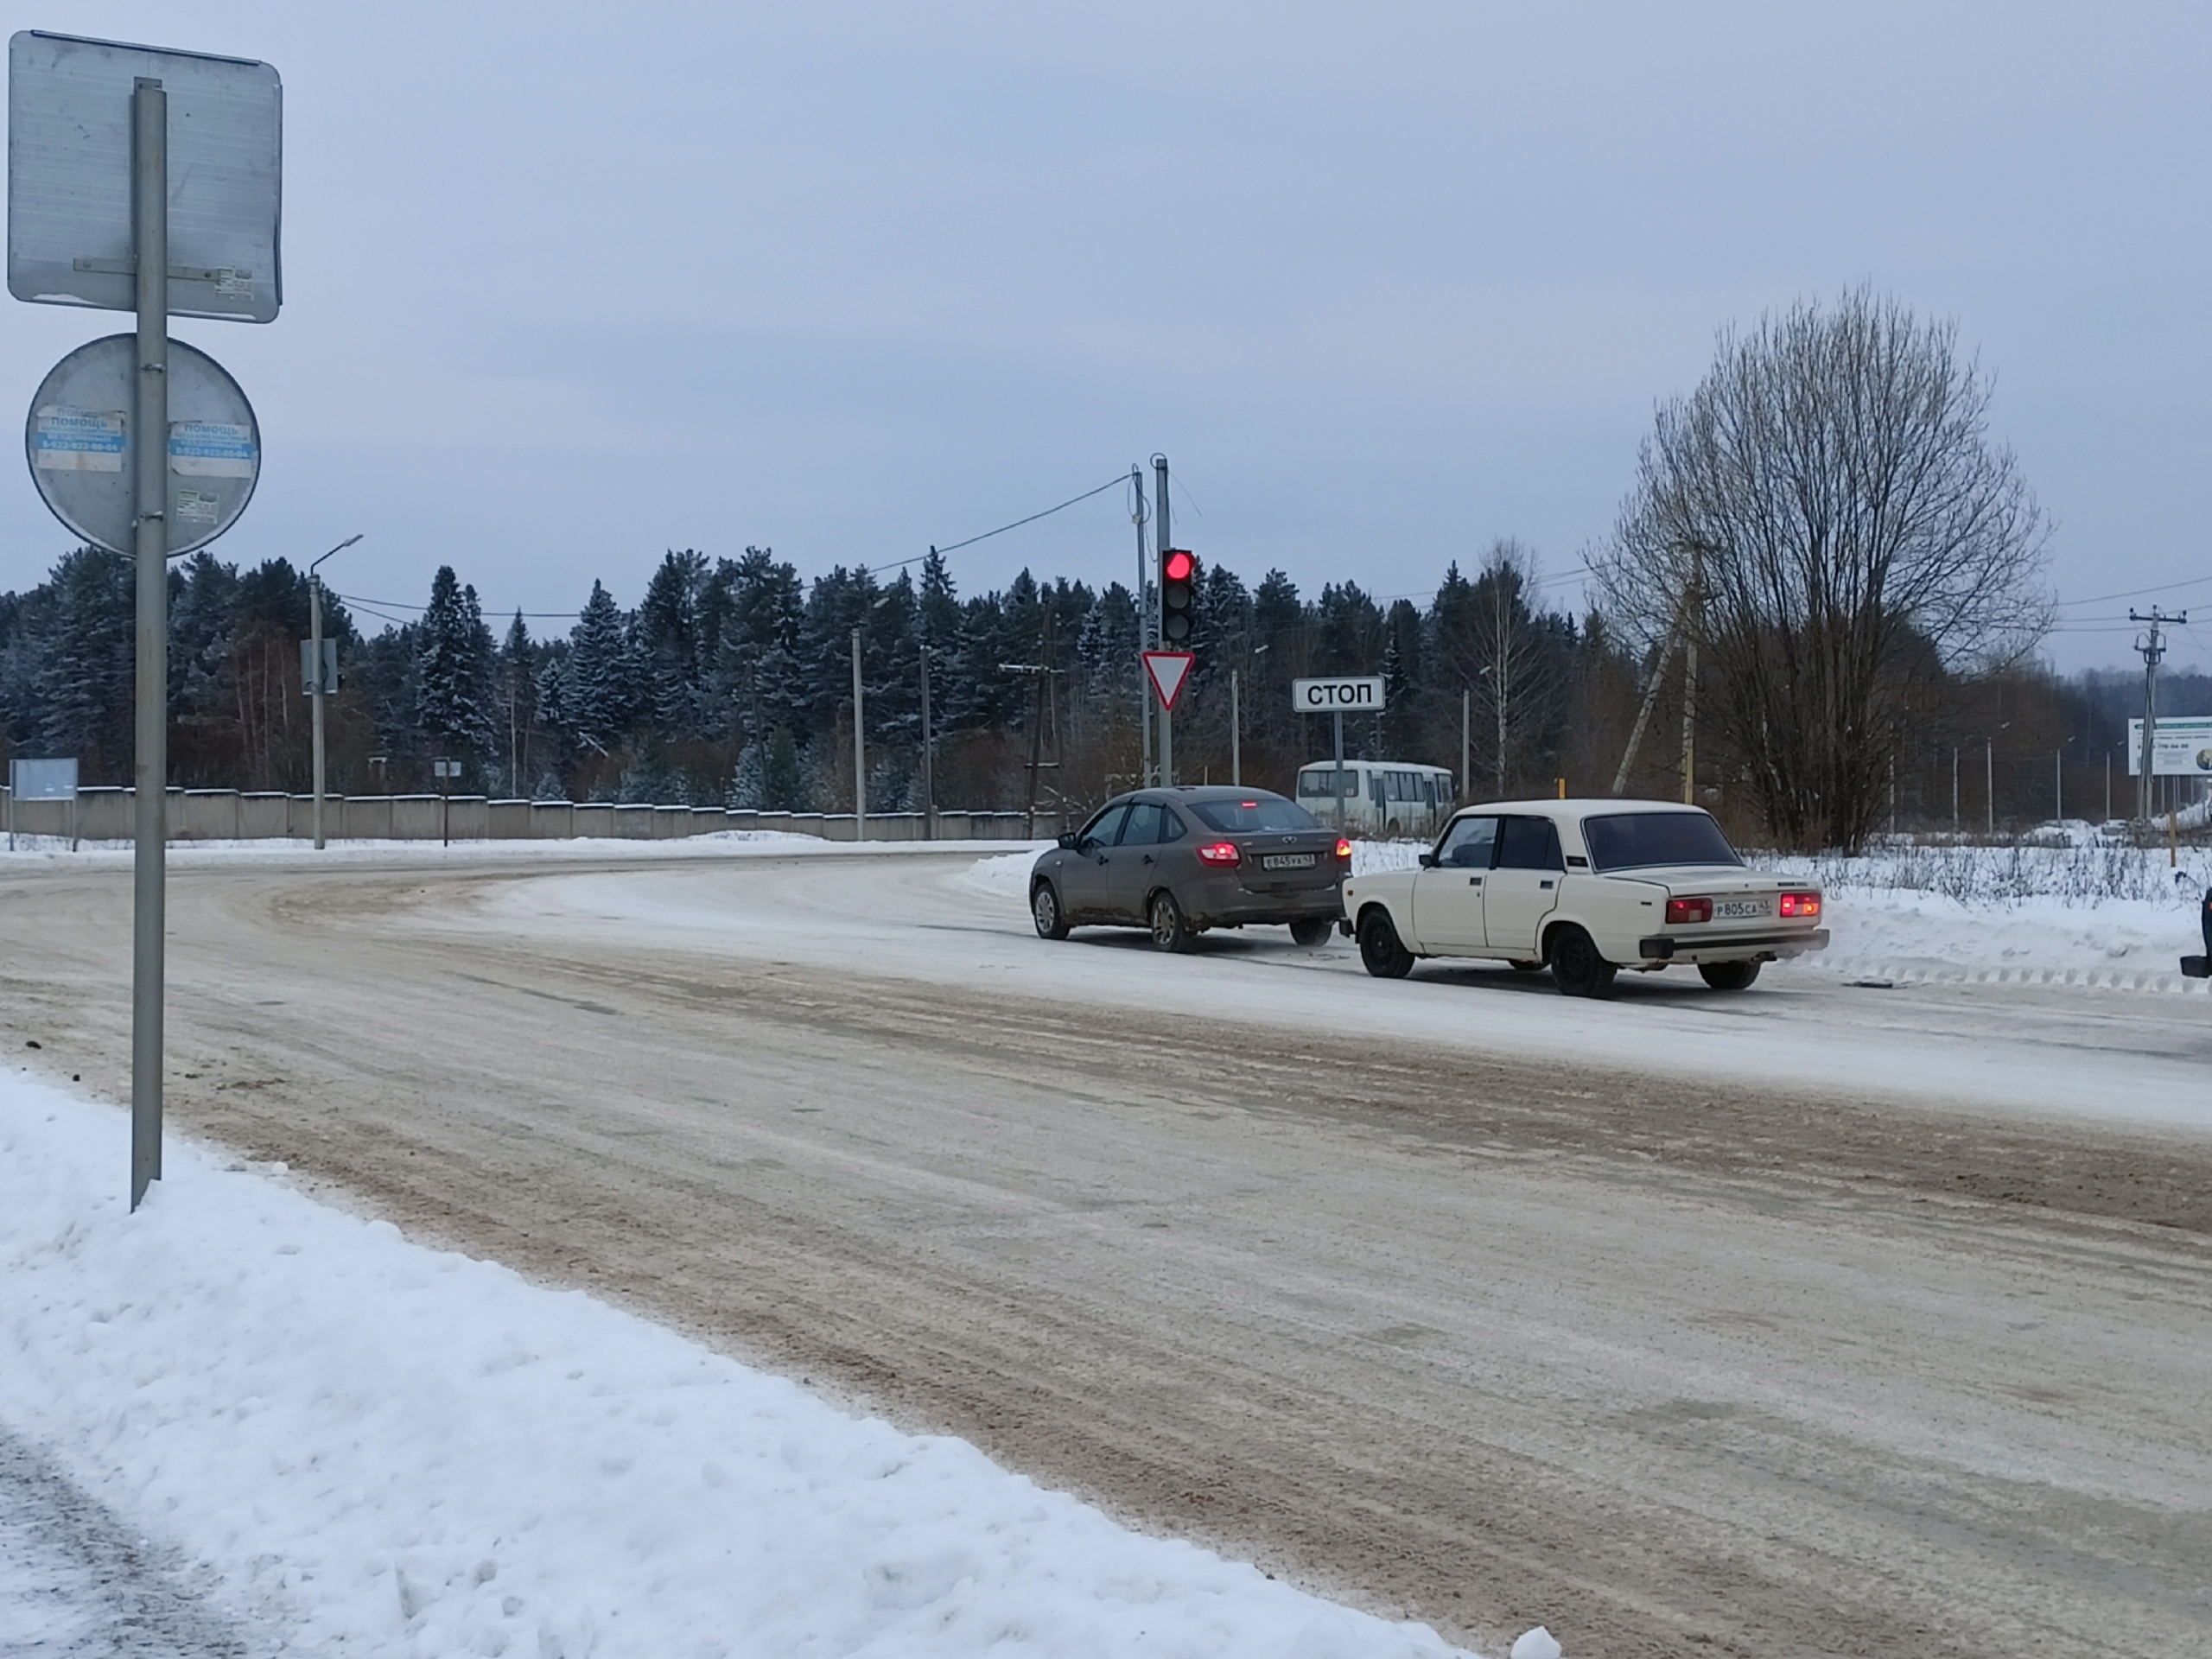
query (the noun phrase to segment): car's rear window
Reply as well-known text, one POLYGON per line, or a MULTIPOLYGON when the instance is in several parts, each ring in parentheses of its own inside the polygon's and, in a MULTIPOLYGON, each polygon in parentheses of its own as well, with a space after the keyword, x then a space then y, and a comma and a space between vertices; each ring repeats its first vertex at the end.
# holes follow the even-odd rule
POLYGON ((1313 816, 1291 801, 1278 797, 1268 796, 1236 800, 1222 799, 1189 804, 1188 810, 1211 830, 1225 834, 1255 832, 1312 830, 1323 827, 1313 816))
POLYGON ((1595 870, 1605 871, 1680 865, 1741 865, 1743 861, 1728 842, 1716 823, 1704 812, 1646 812, 1586 817, 1583 823, 1584 837, 1595 870))

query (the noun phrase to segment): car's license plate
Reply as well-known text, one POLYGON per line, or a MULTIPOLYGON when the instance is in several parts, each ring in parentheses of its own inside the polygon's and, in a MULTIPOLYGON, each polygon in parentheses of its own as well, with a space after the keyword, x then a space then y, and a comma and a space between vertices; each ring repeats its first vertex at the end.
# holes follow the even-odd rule
POLYGON ((1261 862, 1263 869, 1277 870, 1310 869, 1315 866, 1318 855, 1311 853, 1263 855, 1261 862))
POLYGON ((1763 917, 1768 913, 1768 904, 1763 899, 1722 900, 1714 906, 1715 918, 1723 919, 1739 919, 1763 917))

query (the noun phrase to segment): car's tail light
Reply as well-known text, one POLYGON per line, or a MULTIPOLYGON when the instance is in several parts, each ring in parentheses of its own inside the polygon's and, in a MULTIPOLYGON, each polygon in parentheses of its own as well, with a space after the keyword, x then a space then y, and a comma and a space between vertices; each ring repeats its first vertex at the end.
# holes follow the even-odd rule
POLYGON ((1340 837, 1336 844, 1335 855, 1339 861, 1349 861, 1352 855, 1351 844, 1348 839, 1340 837))
POLYGON ((1669 898, 1665 906, 1665 921, 1669 925, 1709 922, 1713 913, 1713 900, 1707 897, 1669 898))
POLYGON ((1783 918, 1813 918, 1819 917, 1821 911, 1821 894, 1816 892, 1783 892, 1778 896, 1777 914, 1783 918))
POLYGON ((1241 864, 1242 854, 1236 844, 1227 840, 1198 846, 1195 853, 1201 862, 1211 867, 1224 868, 1236 868, 1241 864))

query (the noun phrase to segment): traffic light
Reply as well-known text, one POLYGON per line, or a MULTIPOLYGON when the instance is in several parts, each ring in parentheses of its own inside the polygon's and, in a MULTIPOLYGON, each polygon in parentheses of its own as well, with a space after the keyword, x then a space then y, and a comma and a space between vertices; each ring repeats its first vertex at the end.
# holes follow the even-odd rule
POLYGON ((1188 550, 1170 548, 1161 550, 1159 582, 1160 635, 1163 645, 1172 648, 1185 648, 1192 634, 1198 563, 1188 550))

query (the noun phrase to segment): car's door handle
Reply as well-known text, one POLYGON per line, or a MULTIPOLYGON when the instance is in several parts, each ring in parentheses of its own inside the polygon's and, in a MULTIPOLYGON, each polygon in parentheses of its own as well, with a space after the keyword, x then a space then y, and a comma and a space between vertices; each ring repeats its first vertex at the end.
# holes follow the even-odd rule
POLYGON ((1468 879, 1470 886, 1478 887, 1483 885, 1483 878, 1479 876, 1472 876, 1468 879))
POLYGON ((1554 880, 1548 879, 1541 881, 1539 887, 1543 890, 1551 890, 1554 885, 1554 880))
POLYGON ((1150 865, 1154 862, 1154 859, 1152 855, 1142 855, 1141 862, 1147 865, 1150 865))

